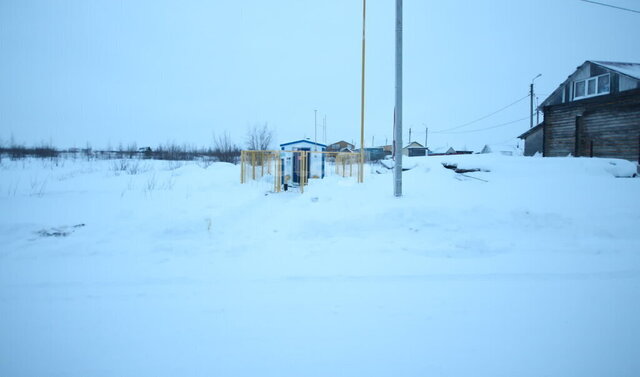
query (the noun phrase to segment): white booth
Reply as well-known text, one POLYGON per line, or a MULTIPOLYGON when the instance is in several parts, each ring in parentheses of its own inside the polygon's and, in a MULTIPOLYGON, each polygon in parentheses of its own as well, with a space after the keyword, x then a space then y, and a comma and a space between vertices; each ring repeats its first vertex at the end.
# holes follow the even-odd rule
POLYGON ((325 174, 325 154, 320 152, 326 152, 326 145, 313 142, 309 140, 299 140, 287 143, 280 144, 281 151, 282 169, 282 184, 291 185, 300 185, 301 176, 305 182, 309 179, 317 179, 324 178, 325 174))

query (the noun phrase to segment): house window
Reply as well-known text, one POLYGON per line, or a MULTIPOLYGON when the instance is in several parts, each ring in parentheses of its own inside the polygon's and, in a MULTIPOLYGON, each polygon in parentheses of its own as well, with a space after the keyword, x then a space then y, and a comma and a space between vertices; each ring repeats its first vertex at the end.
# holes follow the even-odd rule
POLYGON ((596 94, 596 78, 591 79, 587 80, 587 96, 591 96, 596 94))
POLYGON ((597 91, 598 89, 598 94, 606 94, 610 92, 610 77, 607 73, 607 75, 600 76, 598 80, 598 86, 597 91))
POLYGON ((585 81, 579 81, 575 83, 574 98, 574 99, 577 98, 585 97, 585 81))
POLYGON ((599 76, 575 82, 574 85, 574 100, 584 98, 600 95, 608 94, 610 91, 610 74, 605 74, 599 76))

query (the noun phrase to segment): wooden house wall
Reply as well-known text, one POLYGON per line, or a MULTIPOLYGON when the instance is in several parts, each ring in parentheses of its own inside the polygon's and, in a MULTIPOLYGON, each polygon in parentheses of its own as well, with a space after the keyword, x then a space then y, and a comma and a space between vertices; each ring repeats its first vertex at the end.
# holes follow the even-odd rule
POLYGON ((634 90, 614 95, 598 97, 545 108, 544 156, 568 156, 566 155, 620 158, 640 162, 640 90, 634 90))
POLYGON ((543 141, 543 128, 539 128, 528 135, 525 140, 525 144, 524 155, 527 156, 532 156, 538 153, 542 153, 543 141))

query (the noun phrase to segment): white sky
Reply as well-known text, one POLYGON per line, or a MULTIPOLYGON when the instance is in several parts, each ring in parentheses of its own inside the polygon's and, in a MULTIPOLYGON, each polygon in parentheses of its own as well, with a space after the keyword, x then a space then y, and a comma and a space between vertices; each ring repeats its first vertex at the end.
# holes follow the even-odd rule
MULTIPOLYGON (((359 141, 360 91, 361 1, 330 0, 146 1, 2 0, 0 4, 0 139, 32 144, 51 142, 58 147, 84 146, 88 141, 95 149, 135 142, 140 146, 171 142, 210 146, 213 134, 227 132, 240 145, 249 126, 266 123, 275 130, 277 143, 314 136, 314 109, 318 109, 318 125, 326 114, 328 141, 359 141)), ((542 72, 535 85, 540 102, 585 60, 640 62, 640 15, 573 0, 514 1, 510 0, 462 1, 404 0, 404 140, 408 142, 408 128, 413 128, 412 139, 424 143, 424 128, 429 126, 429 147, 481 148, 485 144, 516 144, 515 137, 530 127, 527 120, 485 131, 445 134, 436 131, 458 126, 492 112, 526 95, 532 78, 542 72)), ((369 0, 367 5, 366 144, 391 142, 394 99, 394 1, 369 0)), ((472 131, 528 117, 528 98, 509 109, 458 131, 472 131)), ((638 0, 607 0, 610 4, 639 9, 638 0)))

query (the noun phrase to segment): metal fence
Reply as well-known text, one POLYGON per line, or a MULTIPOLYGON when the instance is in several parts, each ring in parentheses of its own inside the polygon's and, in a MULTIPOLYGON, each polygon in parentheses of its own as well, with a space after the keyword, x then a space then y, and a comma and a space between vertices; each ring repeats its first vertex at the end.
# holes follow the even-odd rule
POLYGON ((241 152, 240 162, 241 166, 241 183, 246 183, 252 181, 265 185, 271 192, 278 192, 292 190, 298 190, 304 193, 304 187, 308 185, 310 181, 332 177, 339 177, 347 179, 357 179, 360 166, 359 161, 360 157, 359 153, 297 150, 283 151, 258 151, 249 150, 241 152))

